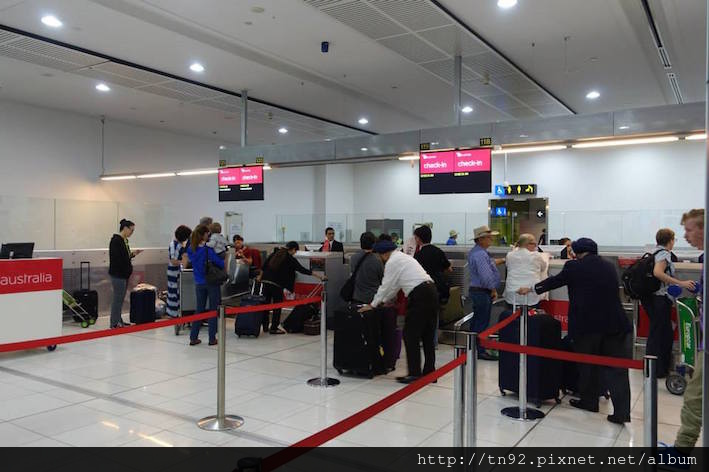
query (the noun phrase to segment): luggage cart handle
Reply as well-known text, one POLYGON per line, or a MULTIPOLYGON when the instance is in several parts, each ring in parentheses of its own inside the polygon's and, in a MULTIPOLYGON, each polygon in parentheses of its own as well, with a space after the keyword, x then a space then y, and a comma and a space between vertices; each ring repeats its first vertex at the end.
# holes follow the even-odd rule
POLYGON ((83 270, 85 264, 87 268, 87 290, 91 291, 90 282, 90 262, 88 261, 81 261, 80 264, 80 290, 83 290, 83 270))
POLYGON ((462 326, 462 325, 471 320, 474 316, 474 312, 471 312, 459 320, 454 324, 455 331, 459 331, 462 326))

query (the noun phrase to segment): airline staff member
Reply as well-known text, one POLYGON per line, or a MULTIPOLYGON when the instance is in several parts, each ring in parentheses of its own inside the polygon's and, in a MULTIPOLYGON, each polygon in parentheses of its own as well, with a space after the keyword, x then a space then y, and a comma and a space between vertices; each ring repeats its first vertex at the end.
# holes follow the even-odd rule
POLYGON ((335 240, 335 232, 332 227, 328 227, 325 231, 326 238, 322 246, 320 247, 319 252, 344 252, 344 248, 342 243, 335 240))
POLYGON ((432 279, 415 259, 397 250, 397 245, 390 241, 380 241, 374 245, 373 252, 378 254, 384 264, 384 274, 382 283, 370 304, 364 306, 358 311, 363 312, 371 310, 395 298, 400 289, 408 299, 405 321, 404 337, 408 366, 408 375, 396 379, 402 383, 409 383, 435 370, 435 355, 434 338, 436 327, 436 318, 439 310, 438 291, 432 279), (421 355, 419 346, 422 341, 425 360, 422 372, 421 368, 421 355))

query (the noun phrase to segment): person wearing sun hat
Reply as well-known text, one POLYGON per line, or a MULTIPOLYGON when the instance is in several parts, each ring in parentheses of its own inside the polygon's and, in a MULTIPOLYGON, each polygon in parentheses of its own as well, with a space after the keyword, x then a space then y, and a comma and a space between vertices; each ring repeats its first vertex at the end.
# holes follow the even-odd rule
POLYGON ((450 245, 449 246, 453 245, 457 245, 457 238, 458 234, 455 230, 451 230, 449 233, 449 238, 447 241, 446 245, 450 245))
MULTIPOLYGON (((489 325, 492 306, 492 302, 497 298, 497 288, 501 282, 501 276, 496 266, 505 260, 494 260, 486 250, 492 245, 493 237, 499 235, 498 231, 493 231, 487 226, 481 226, 474 229, 474 237, 475 245, 468 254, 468 266, 470 278, 469 295, 473 305, 474 316, 472 322, 472 331, 479 333, 485 330, 489 325)), ((478 346, 478 358, 485 360, 497 360, 496 356, 488 354, 484 348, 478 346)))
POLYGON ((384 264, 384 275, 380 286, 371 303, 363 306, 359 311, 365 312, 377 307, 388 301, 395 299, 399 290, 403 291, 408 300, 403 334, 408 366, 408 375, 396 379, 402 383, 409 383, 435 370, 435 355, 434 338, 439 307, 439 297, 436 285, 416 259, 397 250, 397 245, 390 241, 378 241, 373 248, 373 252, 379 256, 384 264), (421 364, 420 342, 423 344, 424 356, 424 365, 422 371, 421 364))

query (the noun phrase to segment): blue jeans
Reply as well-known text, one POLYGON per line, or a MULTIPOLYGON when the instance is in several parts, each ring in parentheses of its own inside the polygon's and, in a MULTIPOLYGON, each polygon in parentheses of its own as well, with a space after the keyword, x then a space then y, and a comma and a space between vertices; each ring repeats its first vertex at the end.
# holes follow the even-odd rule
MULTIPOLYGON (((472 332, 480 333, 488 328, 491 315, 492 299, 489 293, 484 292, 469 290, 469 298, 471 299, 473 308, 474 316, 471 325, 472 332)), ((478 353, 485 352, 484 348, 478 345, 478 353)))
MULTIPOLYGON (((195 284, 196 298, 196 313, 201 313, 207 311, 216 310, 221 301, 221 287, 218 285, 195 284), (209 305, 207 309, 207 300, 209 300, 209 305)), ((217 317, 208 318, 208 329, 210 342, 216 340, 217 324, 217 317)), ((201 326, 201 322, 193 322, 191 327, 190 338, 193 341, 198 339, 201 326)))

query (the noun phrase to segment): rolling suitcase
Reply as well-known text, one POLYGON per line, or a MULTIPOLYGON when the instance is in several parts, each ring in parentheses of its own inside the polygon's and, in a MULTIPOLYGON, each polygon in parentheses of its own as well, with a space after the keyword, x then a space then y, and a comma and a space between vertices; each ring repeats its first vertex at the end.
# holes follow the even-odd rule
MULTIPOLYGON (((527 356, 527 396, 538 408, 544 400, 553 399, 560 404, 559 392, 562 386, 562 361, 532 356, 527 356)), ((561 334, 561 323, 549 315, 543 313, 528 317, 528 345, 558 350, 562 349, 561 334)), ((510 352, 499 351, 499 384, 500 392, 504 395, 506 391, 518 392, 519 380, 519 354, 510 352)), ((500 341, 519 345, 519 331, 520 327, 519 318, 500 331, 500 341)), ((512 315, 511 310, 507 310, 500 315, 500 321, 512 315)))
POLYGON ((138 290, 132 290, 130 294, 130 322, 136 324, 141 324, 153 322, 156 320, 156 294, 155 290, 149 289, 140 289, 138 290))
MULTIPOLYGON (((95 290, 91 290, 90 285, 90 262, 80 262, 80 288, 76 291, 73 294, 74 299, 79 303, 88 314, 91 319, 96 320, 98 317, 98 292, 95 290), (85 289, 84 287, 84 282, 83 271, 85 264, 87 268, 87 284, 85 289)), ((73 319, 78 322, 83 321, 74 314, 73 319)))
POLYGON ((464 316, 464 310, 461 292, 461 288, 457 286, 454 286, 449 288, 449 297, 445 304, 441 305, 441 309, 439 315, 439 327, 443 327, 456 322, 464 316))
MULTIPOLYGON (((578 369, 578 363, 567 361, 562 361, 562 389, 563 393, 575 396, 580 396, 578 385, 579 374, 578 369)), ((562 340, 562 350, 569 352, 575 352, 573 345, 573 342, 567 334, 562 340)), ((598 392, 599 396, 607 399, 611 398, 608 389, 601 387, 600 391, 598 392)))
MULTIPOLYGON (((260 333, 263 320, 267 313, 261 311, 256 312, 242 313, 237 315, 235 321, 235 333, 238 337, 245 336, 251 336, 258 337, 260 333)), ((242 297, 240 303, 241 307, 260 305, 265 303, 265 298, 263 295, 263 285, 260 283, 260 290, 258 295, 256 295, 256 282, 254 281, 250 294, 242 297)))
MULTIPOLYGON (((295 306, 283 323, 283 328, 289 333, 300 333, 304 331, 306 321, 309 320, 318 315, 319 311, 315 305, 309 304, 311 305, 301 305, 295 306)), ((319 333, 319 326, 318 328, 318 335, 319 333)))
POLYGON ((374 310, 360 314, 356 305, 351 305, 335 311, 334 356, 333 365, 340 375, 345 372, 370 378, 380 374, 386 373, 380 345, 379 313, 374 310))

